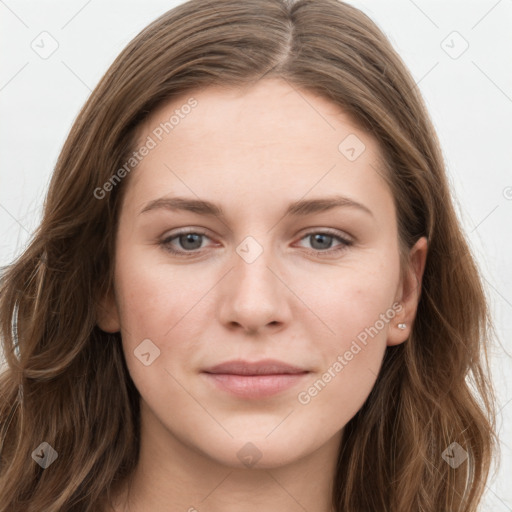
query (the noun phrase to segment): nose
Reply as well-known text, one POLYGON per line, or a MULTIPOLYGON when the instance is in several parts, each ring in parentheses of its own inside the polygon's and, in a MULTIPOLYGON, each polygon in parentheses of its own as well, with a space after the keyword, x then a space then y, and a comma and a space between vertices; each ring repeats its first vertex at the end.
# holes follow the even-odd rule
POLYGON ((231 330, 236 329, 252 334, 268 331, 276 332, 289 323, 291 315, 290 301, 293 295, 288 289, 282 276, 281 267, 269 250, 265 249, 254 261, 246 260, 235 252, 233 256, 233 268, 222 282, 220 293, 220 304, 219 313, 221 323, 231 330))

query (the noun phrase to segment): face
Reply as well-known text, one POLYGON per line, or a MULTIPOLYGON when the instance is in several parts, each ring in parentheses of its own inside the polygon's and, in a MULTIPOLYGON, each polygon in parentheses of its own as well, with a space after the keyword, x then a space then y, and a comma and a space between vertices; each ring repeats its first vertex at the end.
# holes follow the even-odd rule
MULTIPOLYGON (((128 178, 116 241, 115 299, 105 301, 98 325, 106 331, 120 330, 128 369, 141 395, 143 423, 154 435, 222 463, 239 467, 250 459, 263 468, 289 463, 341 438, 343 427, 358 412, 374 385, 387 346, 406 341, 416 301, 409 282, 400 278, 397 224, 392 194, 382 176, 378 142, 354 125, 338 106, 309 92, 293 89, 287 82, 267 79, 243 90, 213 87, 177 98, 154 113, 140 129, 140 162, 128 178), (214 369, 216 365, 235 361, 240 364, 214 369), (396 326, 408 321, 405 330, 396 326)), ((421 260, 412 281, 422 276, 422 244, 410 252, 421 260)))

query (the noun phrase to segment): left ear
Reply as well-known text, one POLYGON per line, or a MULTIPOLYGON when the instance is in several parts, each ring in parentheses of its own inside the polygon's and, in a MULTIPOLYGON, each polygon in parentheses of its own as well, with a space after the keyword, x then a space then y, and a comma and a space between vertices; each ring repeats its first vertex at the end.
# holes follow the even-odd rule
POLYGON ((396 301, 400 303, 402 307, 400 311, 398 311, 389 327, 387 345, 390 346, 397 345, 407 340, 410 335, 415 317, 421 293, 421 286, 426 260, 428 247, 426 237, 421 237, 414 245, 411 249, 409 255, 409 267, 404 277, 401 281, 397 294, 396 301), (397 326, 400 324, 405 324, 405 328, 401 329, 397 326))

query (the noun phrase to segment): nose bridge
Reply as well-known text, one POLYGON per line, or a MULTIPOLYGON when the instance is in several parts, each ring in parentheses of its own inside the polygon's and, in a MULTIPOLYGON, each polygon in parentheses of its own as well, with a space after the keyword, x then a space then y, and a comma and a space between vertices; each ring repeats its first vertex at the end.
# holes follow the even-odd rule
POLYGON ((260 236, 259 240, 252 236, 247 236, 236 248, 237 259, 235 259, 235 292, 241 305, 256 303, 262 299, 264 299, 265 304, 270 304, 272 297, 276 296, 277 291, 275 275, 268 269, 276 265, 272 247, 270 247, 270 236, 260 236))
POLYGON ((274 256, 275 252, 270 246, 270 236, 260 236, 259 240, 253 236, 247 236, 235 249, 233 260, 234 267, 229 274, 230 276, 224 287, 221 314, 223 323, 236 323, 250 330, 256 330, 268 324, 282 323, 286 321, 288 309, 286 289, 274 273, 278 273, 279 264, 274 256))
POLYGON ((269 243, 269 237, 267 237, 264 243, 261 243, 251 236, 244 239, 236 248, 235 271, 239 291, 251 293, 255 295, 258 293, 268 293, 274 286, 275 278, 269 268, 276 264, 272 249, 269 243))

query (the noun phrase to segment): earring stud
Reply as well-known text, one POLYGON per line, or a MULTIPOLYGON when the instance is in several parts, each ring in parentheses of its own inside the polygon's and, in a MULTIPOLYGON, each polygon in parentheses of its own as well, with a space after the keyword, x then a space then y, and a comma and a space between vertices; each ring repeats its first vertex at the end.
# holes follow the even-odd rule
POLYGON ((399 323, 398 326, 398 328, 402 330, 405 329, 406 329, 406 323, 399 323))

